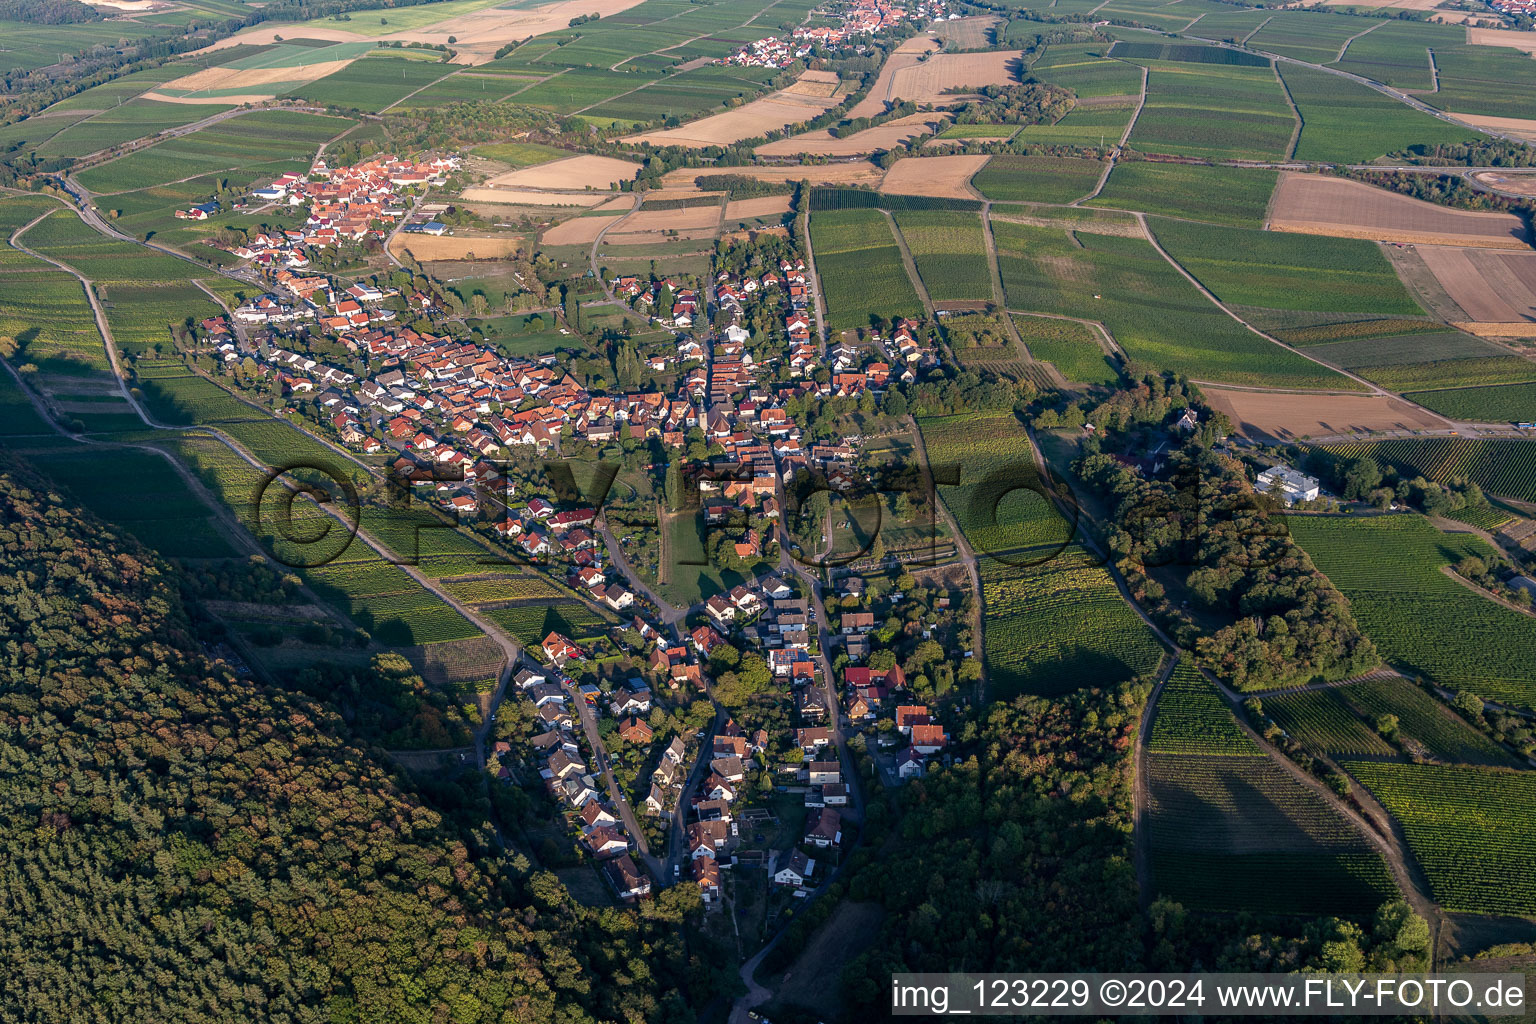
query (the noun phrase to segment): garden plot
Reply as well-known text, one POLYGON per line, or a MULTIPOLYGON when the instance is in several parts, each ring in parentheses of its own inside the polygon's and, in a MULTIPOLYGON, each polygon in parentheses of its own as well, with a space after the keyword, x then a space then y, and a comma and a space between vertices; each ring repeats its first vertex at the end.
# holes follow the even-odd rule
POLYGON ((839 102, 831 96, 839 80, 835 72, 806 71, 794 85, 736 108, 676 128, 649 132, 624 138, 626 143, 647 143, 658 146, 675 145, 691 149, 726 145, 746 139, 761 137, 770 132, 812 120, 839 102))
POLYGON ((1461 245, 1528 250, 1525 226, 1514 214, 1457 210, 1379 189, 1363 183, 1342 178, 1283 171, 1271 205, 1270 225, 1272 230, 1374 240, 1441 245, 1461 245))

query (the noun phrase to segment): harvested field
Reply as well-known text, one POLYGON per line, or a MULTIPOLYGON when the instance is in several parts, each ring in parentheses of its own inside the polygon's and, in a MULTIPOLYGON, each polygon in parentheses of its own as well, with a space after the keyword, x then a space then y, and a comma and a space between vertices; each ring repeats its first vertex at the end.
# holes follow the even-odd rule
POLYGON ((921 112, 895 119, 872 128, 839 138, 833 137, 828 130, 813 131, 769 143, 755 148, 754 154, 767 157, 776 157, 802 155, 851 156, 863 155, 890 148, 906 140, 938 129, 947 120, 943 115, 921 112))
POLYGON ((594 155, 580 155, 496 176, 488 181, 488 185, 518 188, 577 190, 585 188, 608 190, 617 182, 630 180, 639 172, 640 165, 629 161, 594 155))
MULTIPOLYGON (((747 176, 761 181, 780 182, 808 181, 814 184, 840 185, 847 184, 877 185, 886 173, 867 161, 819 165, 753 166, 731 167, 724 170, 732 174, 747 176)), ((661 180, 667 188, 683 188, 693 184, 698 177, 723 173, 721 168, 681 168, 665 175, 661 180)))
POLYGON ((637 231, 610 231, 604 238, 604 246, 659 246, 671 243, 691 241, 712 241, 716 234, 715 228, 694 228, 692 229, 679 229, 675 232, 659 230, 637 231))
POLYGON ((1453 116, 1483 130, 1513 135, 1527 142, 1536 142, 1536 120, 1461 113, 1452 113, 1453 116))
MULTIPOLYGON (((502 189, 486 187, 470 187, 461 192, 461 198, 469 202, 475 202, 539 206, 564 206, 591 207, 610 202, 610 197, 603 193, 571 193, 539 192, 522 189, 502 189)), ((618 197, 628 204, 627 197, 618 197)))
POLYGON ((841 82, 840 76, 834 71, 805 71, 796 82, 782 91, 785 94, 812 97, 831 97, 836 93, 841 82))
POLYGON ((624 226, 625 233, 674 230, 680 231, 713 228, 719 224, 720 208, 714 204, 680 209, 662 209, 650 210, 643 207, 627 219, 624 226))
POLYGON ((921 35, 904 41, 887 60, 870 92, 847 112, 847 118, 874 117, 884 113, 886 101, 897 97, 891 91, 895 74, 919 63, 924 52, 941 49, 941 41, 933 36, 921 35))
POLYGON ((557 2, 527 8, 512 4, 476 11, 449 18, 429 27, 399 32, 381 38, 446 45, 450 36, 455 38, 452 48, 457 51, 454 63, 474 65, 494 60, 495 51, 507 43, 567 28, 574 17, 593 14, 606 18, 637 6, 642 0, 561 0, 557 2))
POLYGON ((622 194, 604 201, 593 209, 598 212, 619 211, 631 209, 634 201, 632 194, 622 194))
POLYGON ((192 57, 242 45, 272 45, 285 39, 300 38, 336 42, 356 42, 365 37, 366 33, 358 33, 306 24, 301 27, 292 25, 261 26, 225 38, 207 47, 192 52, 192 57))
POLYGON ((1219 388, 1206 385, 1202 389, 1212 407, 1227 415, 1237 432, 1251 438, 1284 440, 1368 431, 1449 429, 1450 424, 1436 415, 1398 399, 1380 395, 1315 395, 1275 392, 1261 392, 1219 388))
POLYGON ((545 246, 583 244, 593 243, 607 226, 619 220, 621 216, 594 216, 575 218, 551 228, 544 233, 542 241, 545 246))
POLYGON ((933 33, 954 49, 981 49, 991 45, 990 30, 1002 24, 1002 19, 987 16, 961 18, 949 21, 936 22, 932 29, 933 33))
POLYGON ((1511 30, 1476 28, 1469 28, 1468 33, 1468 44, 1477 45, 1514 48, 1536 56, 1536 35, 1530 32, 1511 30))
POLYGON ((1273 230, 1341 237, 1437 245, 1465 245, 1528 250, 1523 223, 1512 214, 1456 210, 1378 189, 1360 182, 1312 174, 1284 172, 1272 200, 1270 226, 1273 230))
POLYGON ((402 233, 393 240, 391 247, 394 252, 407 251, 418 261, 428 261, 473 258, 478 259, 506 257, 513 254, 520 248, 526 246, 527 240, 524 236, 479 237, 446 235, 438 236, 402 233))
POLYGON ((832 97, 838 82, 836 72, 807 71, 793 86, 734 108, 676 128, 653 131, 624 138, 625 143, 648 143, 658 146, 676 145, 691 148, 725 145, 745 139, 760 137, 769 132, 811 120, 837 103, 832 97))
POLYGON ((892 165, 880 187, 882 193, 972 199, 978 196, 967 184, 989 159, 986 154, 969 156, 961 155, 902 159, 892 165))
POLYGON ((981 53, 936 55, 923 62, 897 70, 891 77, 890 98, 943 106, 955 103, 964 97, 945 91, 955 88, 1001 85, 1017 81, 1017 73, 1021 65, 1021 51, 994 51, 981 53))
POLYGON ((223 67, 207 68, 163 84, 146 94, 145 98, 168 102, 219 104, 251 102, 274 98, 278 93, 288 91, 298 85, 317 80, 339 71, 351 64, 355 57, 306 65, 239 69, 223 67), (183 93, 202 93, 202 96, 187 96, 183 93), (262 86, 282 86, 275 89, 263 89, 262 86))
POLYGON ((1536 252, 1519 253, 1447 246, 1419 246, 1417 253, 1455 303, 1477 322, 1531 325, 1536 322, 1536 252))
POLYGON ((771 196, 735 201, 728 203, 725 210, 725 221, 733 221, 788 214, 791 208, 792 196, 771 196))

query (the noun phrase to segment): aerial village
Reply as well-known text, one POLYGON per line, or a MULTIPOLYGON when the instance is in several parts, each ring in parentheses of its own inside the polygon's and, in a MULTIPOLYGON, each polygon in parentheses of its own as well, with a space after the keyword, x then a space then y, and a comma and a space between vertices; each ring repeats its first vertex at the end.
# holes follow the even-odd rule
POLYGON ((859 37, 869 36, 908 20, 925 23, 960 16, 949 12, 946 0, 916 0, 912 3, 892 2, 885 0, 853 0, 845 4, 828 4, 829 11, 835 11, 842 23, 838 25, 806 25, 795 27, 788 39, 771 36, 748 43, 714 63, 731 65, 785 69, 794 61, 811 55, 813 50, 830 51, 849 46, 856 53, 865 53, 865 47, 857 41, 859 37))
MULTIPOLYGON (((939 368, 938 349, 918 325, 896 321, 858 347, 841 342, 824 351, 813 329, 813 283, 803 258, 786 257, 757 274, 720 272, 697 288, 675 279, 615 278, 613 298, 675 338, 675 350, 651 357, 652 369, 677 369, 676 392, 594 393, 563 370, 556 356, 508 357, 493 347, 405 326, 384 302, 404 297, 416 325, 441 314, 429 296, 305 273, 314 251, 374 236, 412 219, 413 196, 459 164, 448 155, 420 163, 382 157, 351 168, 317 163, 309 176, 284 175, 254 197, 306 210, 303 227, 277 236, 256 236, 235 252, 260 271, 270 291, 199 328, 225 361, 255 359, 267 384, 291 402, 312 402, 335 441, 365 455, 382 456, 416 494, 454 516, 475 520, 506 547, 598 605, 624 617, 641 643, 648 672, 604 691, 581 677, 592 653, 562 633, 551 632, 516 672, 507 698, 521 703, 531 726, 523 742, 497 740, 490 769, 506 785, 535 776, 615 895, 628 901, 648 895, 655 884, 696 883, 707 903, 716 901, 739 844, 783 823, 782 796, 798 797, 789 847, 766 854, 773 887, 792 897, 813 891, 835 867, 847 813, 858 814, 840 722, 855 730, 881 728, 882 770, 892 785, 918 774, 948 743, 925 704, 904 700, 908 684, 901 665, 871 657, 877 610, 856 575, 839 581, 840 620, 826 627, 806 584, 784 565, 702 602, 686 622, 667 621, 644 591, 605 558, 599 508, 518 497, 516 482, 500 477, 499 461, 514 450, 552 456, 571 443, 657 442, 678 460, 700 431, 714 454, 690 478, 707 525, 751 521, 732 547, 745 564, 778 555, 772 540, 788 483, 804 470, 851 477, 860 472, 856 445, 808 442, 786 406, 796 396, 851 397, 922 379, 939 368), (654 692, 711 696, 712 675, 725 648, 757 654, 785 699, 781 730, 745 729, 727 716, 720 728, 657 738, 650 722, 654 692), (609 745, 642 751, 648 772, 627 797, 612 781, 609 745), (304 354, 300 337, 332 340, 369 369, 363 376, 304 354), (765 304, 782 328, 778 347, 760 344, 746 325, 765 304), (771 812, 762 795, 780 798, 771 812)), ((898 593, 882 598, 889 610, 904 598, 898 593)))

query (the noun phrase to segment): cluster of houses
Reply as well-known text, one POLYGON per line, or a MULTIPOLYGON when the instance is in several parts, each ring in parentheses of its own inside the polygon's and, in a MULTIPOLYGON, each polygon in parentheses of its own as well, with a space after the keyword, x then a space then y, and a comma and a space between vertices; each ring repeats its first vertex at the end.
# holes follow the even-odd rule
POLYGON ((949 18, 946 0, 917 0, 909 3, 887 0, 855 0, 851 3, 830 5, 836 11, 818 11, 817 14, 842 17, 841 26, 803 26, 794 28, 788 41, 773 35, 747 44, 715 63, 784 69, 795 60, 810 56, 814 47, 831 48, 844 45, 854 37, 872 35, 907 20, 928 21, 949 18))
MULTIPOLYGON (((460 159, 449 155, 417 162, 382 156, 352 166, 332 168, 322 159, 315 163, 307 174, 287 173, 251 193, 251 198, 260 202, 306 208, 306 219, 301 227, 280 232, 258 234, 241 245, 229 247, 230 253, 268 271, 301 270, 311 265, 309 251, 360 242, 369 237, 385 238, 385 227, 399 221, 411 211, 408 189, 445 185, 445 175, 460 166, 460 159)), ((217 203, 206 203, 177 212, 178 217, 201 220, 218 211, 217 203)))
MULTIPOLYGON (((630 900, 649 894, 652 882, 633 860, 631 837, 586 763, 566 682, 558 667, 586 656, 582 649, 560 633, 551 633, 542 644, 551 668, 525 667, 514 675, 513 684, 533 706, 537 733, 530 742, 540 763, 539 775, 549 796, 568 811, 586 849, 621 899, 630 900)), ((642 686, 613 696, 613 703, 634 718, 650 710, 649 692, 642 686)), ((498 758, 512 750, 508 741, 497 741, 493 751, 498 758)), ((596 687, 584 687, 579 698, 591 703, 596 687)), ((510 782, 511 772, 503 766, 498 777, 510 782)))

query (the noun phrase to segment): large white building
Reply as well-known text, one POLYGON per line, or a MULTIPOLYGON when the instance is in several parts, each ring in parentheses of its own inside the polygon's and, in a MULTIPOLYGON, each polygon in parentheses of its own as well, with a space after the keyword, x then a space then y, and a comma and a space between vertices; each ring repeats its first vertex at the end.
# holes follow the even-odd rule
POLYGON ((1286 504, 1291 505, 1298 502, 1315 500, 1319 496, 1320 486, 1319 481, 1288 466, 1276 465, 1258 474, 1256 485, 1258 490, 1264 493, 1274 493, 1277 489, 1286 504))

